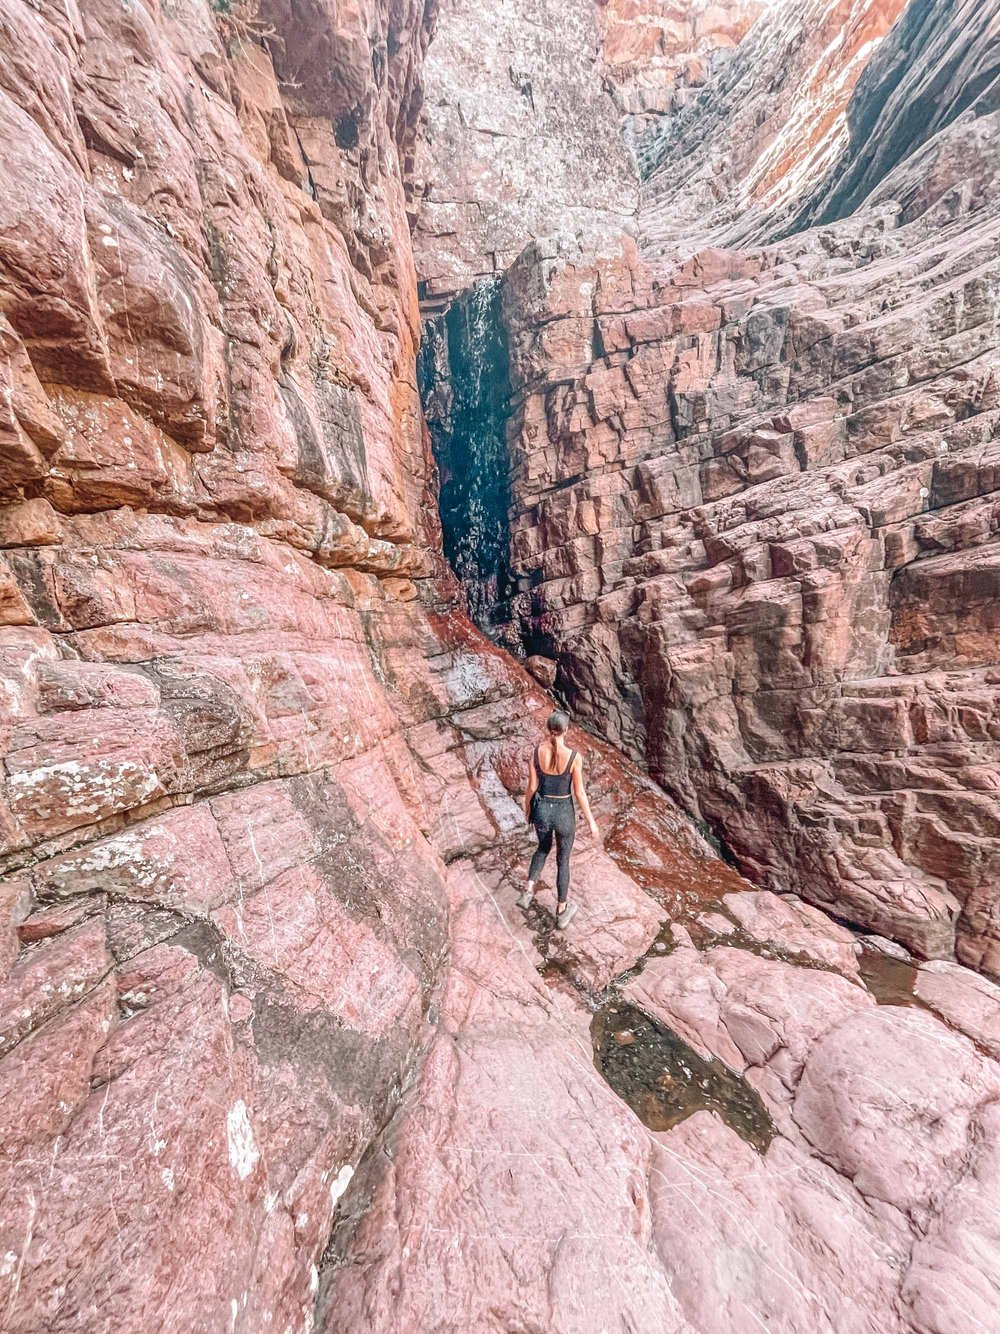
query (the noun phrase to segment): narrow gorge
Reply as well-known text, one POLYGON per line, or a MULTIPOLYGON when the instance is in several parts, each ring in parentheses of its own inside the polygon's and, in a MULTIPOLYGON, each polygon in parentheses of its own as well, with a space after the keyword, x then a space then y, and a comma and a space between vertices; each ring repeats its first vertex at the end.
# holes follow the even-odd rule
POLYGON ((9 1334, 519 1331, 667 1334, 975 1334, 996 1328, 1000 1285, 1000 324, 1000 0, 67 0, 0 0, 0 1323, 9 1334), (549 876, 531 910, 515 907, 533 840, 520 809, 528 757, 554 699, 571 707, 602 839, 577 842, 572 928, 554 932, 549 876))
MULTIPOLYGON (((443 312, 424 321, 417 365, 418 384, 438 472, 438 507, 441 520, 443 553, 462 590, 469 615, 480 628, 500 639, 510 621, 509 599, 513 590, 510 568, 510 492, 507 432, 510 404, 509 352, 500 305, 501 289, 497 278, 487 277, 448 302, 443 312)), ((520 646, 516 636, 511 647, 520 646)))

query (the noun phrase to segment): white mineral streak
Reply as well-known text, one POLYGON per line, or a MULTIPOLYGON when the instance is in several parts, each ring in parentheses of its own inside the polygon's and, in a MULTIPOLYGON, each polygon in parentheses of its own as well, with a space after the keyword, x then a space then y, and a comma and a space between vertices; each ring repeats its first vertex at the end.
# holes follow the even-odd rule
POLYGON ((229 1160, 233 1169, 241 1179, 245 1179, 250 1175, 260 1158, 245 1102, 240 1098, 228 1112, 226 1125, 229 1160))

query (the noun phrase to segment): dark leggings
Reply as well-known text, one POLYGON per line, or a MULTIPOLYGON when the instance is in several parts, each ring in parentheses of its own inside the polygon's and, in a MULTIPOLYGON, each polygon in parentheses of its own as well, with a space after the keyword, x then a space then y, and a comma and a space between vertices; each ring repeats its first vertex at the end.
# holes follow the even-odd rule
POLYGON ((574 799, 557 799, 536 797, 532 821, 538 840, 538 846, 531 860, 528 879, 533 882, 537 880, 543 868, 555 837, 557 852, 557 885, 558 901, 564 904, 568 895, 570 875, 570 856, 575 837, 576 823, 574 799))

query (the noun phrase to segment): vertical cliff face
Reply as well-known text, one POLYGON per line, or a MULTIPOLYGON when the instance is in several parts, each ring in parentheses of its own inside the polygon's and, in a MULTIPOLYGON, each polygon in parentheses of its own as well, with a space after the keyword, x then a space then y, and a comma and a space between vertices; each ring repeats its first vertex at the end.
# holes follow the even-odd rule
POLYGON ((560 662, 559 686, 579 709, 636 756, 693 812, 709 820, 752 877, 774 889, 797 891, 928 956, 952 956, 997 972, 996 669, 997 207, 995 5, 911 10, 889 34, 885 6, 815 6, 766 14, 698 104, 704 145, 728 143, 720 205, 687 234, 715 167, 684 139, 691 115, 660 132, 668 152, 646 186, 644 255, 626 246, 615 262, 526 251, 509 275, 516 413, 514 570, 535 585, 524 633, 560 662), (732 249, 732 238, 783 222, 794 211, 845 217, 762 248, 732 249), (813 144, 834 164, 817 178, 813 144), (796 158, 790 132, 799 120, 804 164, 796 158), (729 244, 697 252, 699 233, 729 244), (845 61, 829 102, 832 58, 845 61), (862 74, 858 52, 879 52, 862 74))
POLYGON ((0 24, 0 377, 0 597, 2 925, 0 955, 3 1249, 1 1323, 5 1329, 281 1329, 309 1320, 332 1213, 361 1151, 388 1115, 420 1043, 447 945, 442 861, 424 839, 395 768, 403 745, 396 711, 372 653, 385 609, 433 569, 436 527, 424 503, 430 473, 414 373, 418 319, 400 168, 416 119, 416 70, 428 23, 422 6, 360 7, 89 3, 82 10, 8 3, 0 24))
MULTIPOLYGON (((0 1322, 7 1331, 295 1330, 334 1320, 353 1298, 337 1267, 347 1248, 330 1233, 362 1206, 351 1180, 420 1070, 439 1071, 464 1045, 448 953, 466 939, 466 894, 486 895, 482 957, 514 938, 524 970, 510 985, 538 993, 532 930, 505 922, 526 846, 516 800, 538 721, 552 703, 459 614, 441 556, 433 468, 415 380, 419 309, 404 210, 430 13, 418 6, 88 4, 84 13, 5 2, 0 27, 0 348, 4 391, 0 399, 0 1322)), ((596 989, 649 949, 664 914, 610 854, 595 853, 580 886, 590 925, 568 953, 596 989)), ((691 879, 707 852, 641 774, 598 746, 590 766, 597 807, 610 830, 642 801, 647 836, 691 879)), ((626 1112, 608 1090, 600 1114, 612 1126, 626 1112)), ((400 1198, 428 1197, 416 1181, 399 1185, 400 1198)), ((468 330, 494 329, 474 307, 468 330)), ((498 1300, 481 1276, 483 1310, 498 1300)))
POLYGON ((602 84, 596 12, 589 3, 568 6, 560 0, 519 0, 486 8, 472 0, 451 0, 441 8, 425 71, 426 99, 424 126, 416 154, 414 196, 414 253, 425 297, 431 304, 507 268, 530 240, 555 231, 614 239, 632 223, 638 189, 634 166, 618 132, 619 116, 602 84))

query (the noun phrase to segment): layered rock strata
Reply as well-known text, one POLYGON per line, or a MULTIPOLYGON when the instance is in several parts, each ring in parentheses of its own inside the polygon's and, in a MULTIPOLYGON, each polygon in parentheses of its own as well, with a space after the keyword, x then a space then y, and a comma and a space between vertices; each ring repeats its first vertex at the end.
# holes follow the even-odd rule
MULTIPOLYGON (((839 161, 854 148, 864 154, 869 148, 865 118, 854 95, 860 81, 869 78, 889 31, 894 35, 886 63, 905 79, 931 73, 940 57, 927 55, 918 40, 900 55, 901 31, 895 24, 905 12, 907 31, 915 27, 909 16, 933 7, 908 0, 783 0, 768 5, 737 48, 695 97, 659 123, 638 147, 644 176, 639 232, 647 255, 690 251, 708 243, 745 244, 767 238, 793 222, 809 192, 843 176, 839 161)), ((987 21, 968 4, 962 14, 929 21, 947 29, 946 42, 966 40, 962 34, 970 30, 981 45, 986 45, 987 21)), ((908 90, 897 103, 894 124, 911 124, 912 99, 908 90)))
POLYGON ((433 474, 414 381, 418 299, 404 221, 430 9, 408 5, 88 3, 84 10, 2 0, 0 114, 6 124, 0 206, 3 394, 0 398, 0 747, 2 754, 0 925, 0 1325, 11 1334, 437 1328, 666 1329, 971 1330, 992 1318, 996 1264, 997 991, 984 979, 896 960, 907 986, 881 987, 871 954, 802 903, 751 888, 709 851, 662 791, 608 744, 579 734, 605 846, 580 846, 575 873, 580 913, 573 933, 552 933, 550 886, 527 918, 513 908, 529 841, 517 804, 528 753, 552 700, 466 621, 439 555, 433 474), (625 999, 759 1108, 769 1133, 753 1146, 682 1078, 682 1120, 654 1132, 631 1110, 664 1090, 610 1085, 592 1065, 590 1007, 619 1004, 616 979, 634 968, 625 999))
POLYGON ((448 948, 443 863, 416 826, 394 766, 410 762, 370 645, 380 611, 435 567, 433 511, 424 504, 430 472, 414 375, 417 309, 401 179, 419 104, 418 62, 428 34, 423 6, 293 9, 279 4, 30 6, 9 0, 0 25, 2 402, 0 508, 2 955, 0 1067, 2 1086, 0 1322, 5 1330, 258 1330, 307 1324, 332 1216, 360 1154, 391 1111, 423 1040, 448 948))
MULTIPOLYGON (((1000 972, 997 920, 998 816, 996 480, 998 407, 996 114, 985 91, 964 114, 926 138, 883 182, 870 205, 848 219, 754 249, 705 248, 686 260, 649 262, 626 243, 617 259, 596 261, 553 243, 526 251, 510 273, 505 297, 516 391, 513 565, 525 585, 520 619, 528 651, 559 659, 558 689, 724 839, 744 870, 762 886, 796 893, 921 952, 1000 972)), ((991 15, 980 10, 977 42, 964 40, 969 79, 987 68, 991 15)), ((930 61, 962 14, 921 28, 930 61)), ((890 38, 914 59, 913 23, 890 38)), ((921 65, 910 63, 902 79, 919 86, 921 65)), ((883 67, 899 70, 899 57, 887 43, 883 67)))
POLYGON ((640 160, 647 140, 653 139, 660 124, 694 102, 712 75, 731 58, 758 18, 767 11, 769 0, 729 0, 725 3, 666 3, 662 0, 607 0, 597 6, 603 74, 622 119, 625 139, 640 160))

